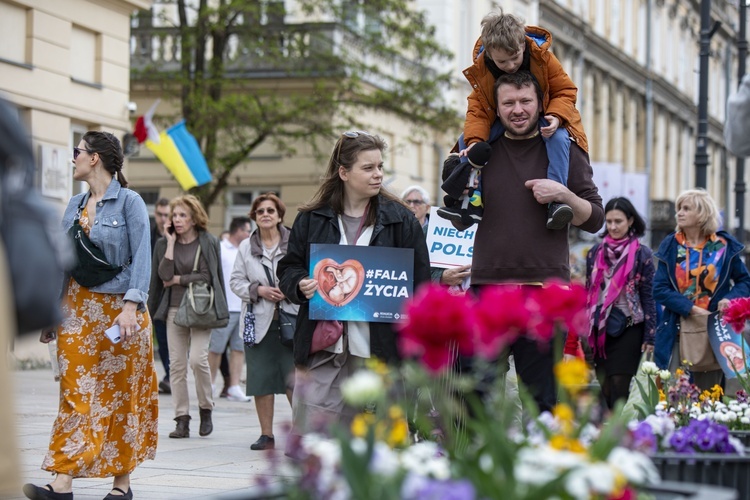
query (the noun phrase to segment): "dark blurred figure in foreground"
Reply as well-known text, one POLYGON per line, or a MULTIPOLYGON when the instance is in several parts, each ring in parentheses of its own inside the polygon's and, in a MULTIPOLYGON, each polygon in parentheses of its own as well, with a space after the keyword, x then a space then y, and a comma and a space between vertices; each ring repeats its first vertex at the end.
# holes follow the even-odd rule
POLYGON ((15 334, 39 330, 55 323, 60 319, 59 303, 54 282, 62 278, 63 239, 54 222, 58 215, 43 200, 34 185, 35 167, 32 146, 19 119, 17 109, 0 97, 0 399, 3 403, 0 409, 0 499, 18 492, 20 472, 16 447, 12 381, 7 353, 15 334))

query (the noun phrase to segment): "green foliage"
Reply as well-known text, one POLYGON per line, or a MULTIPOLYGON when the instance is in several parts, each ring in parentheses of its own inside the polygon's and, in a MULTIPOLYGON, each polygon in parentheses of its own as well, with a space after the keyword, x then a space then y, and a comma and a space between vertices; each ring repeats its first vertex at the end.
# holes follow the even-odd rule
POLYGON ((655 409, 659 401, 659 391, 656 384, 655 378, 652 374, 647 377, 646 388, 639 377, 635 377, 635 381, 641 397, 641 402, 636 404, 635 407, 638 413, 638 419, 643 420, 648 416, 655 413, 655 409))
POLYGON ((208 208, 224 190, 234 169, 262 144, 269 144, 282 155, 295 154, 295 145, 307 144, 320 156, 342 129, 367 127, 360 120, 365 111, 384 112, 411 122, 414 135, 425 134, 424 130, 447 131, 458 125, 458 113, 444 102, 443 93, 452 84, 446 63, 451 55, 434 38, 435 29, 427 24, 424 13, 417 11, 416 0, 300 0, 296 3, 306 18, 327 21, 303 23, 286 23, 283 2, 255 0, 159 0, 157 6, 171 4, 178 14, 178 26, 151 27, 148 14, 139 15, 140 25, 133 32, 141 40, 159 40, 163 52, 174 46, 174 57, 159 62, 134 58, 131 79, 181 103, 174 116, 161 116, 160 125, 170 125, 181 115, 199 142, 215 179, 209 186, 194 190, 208 208))

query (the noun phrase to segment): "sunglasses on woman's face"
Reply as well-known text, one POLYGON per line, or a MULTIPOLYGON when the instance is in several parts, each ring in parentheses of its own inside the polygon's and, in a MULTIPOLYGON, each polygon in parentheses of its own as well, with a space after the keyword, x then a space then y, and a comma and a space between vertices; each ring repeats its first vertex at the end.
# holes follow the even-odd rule
POLYGON ((341 146, 343 142, 344 138, 349 138, 351 139, 359 137, 361 135, 365 135, 370 136, 369 132, 358 130, 360 131, 349 131, 343 132, 338 145, 337 152, 335 157, 338 164, 341 165, 340 156, 341 146))
POLYGON ((256 209, 256 214, 262 215, 266 213, 270 215, 272 215, 276 213, 276 209, 274 208, 258 208, 260 209, 256 209))
POLYGON ((80 153, 84 151, 91 155, 91 154, 95 153, 89 149, 73 147, 73 159, 77 159, 77 158, 80 154, 80 153))

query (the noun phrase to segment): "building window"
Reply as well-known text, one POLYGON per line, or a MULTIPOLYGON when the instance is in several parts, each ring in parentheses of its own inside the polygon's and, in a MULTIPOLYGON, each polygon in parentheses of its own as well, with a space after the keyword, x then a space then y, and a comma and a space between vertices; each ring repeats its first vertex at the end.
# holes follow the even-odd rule
MULTIPOLYGON (((71 129, 71 143, 70 147, 71 155, 70 157, 72 161, 72 148, 77 147, 82 139, 84 134, 87 132, 87 128, 78 125, 74 125, 71 129)), ((83 192, 87 189, 87 184, 82 181, 77 182, 73 182, 72 194, 74 195, 83 192)), ((71 180, 72 178, 72 168, 70 171, 71 180)))
POLYGON ((97 69, 98 58, 97 41, 97 34, 91 31, 83 29, 77 26, 73 26, 71 38, 70 55, 70 73, 73 80, 83 83, 95 84, 99 83, 99 75, 97 69))
MULTIPOLYGON (((262 194, 271 192, 280 197, 280 189, 277 187, 265 187, 248 190, 249 189, 237 189, 228 191, 227 196, 227 204, 225 212, 224 229, 227 229, 232 219, 236 217, 247 217, 250 211, 253 201, 262 194)), ((252 222, 253 229, 255 227, 254 221, 252 222)))
POLYGON ((0 59, 11 62, 23 64, 27 64, 27 10, 4 2, 0 2, 0 33, 2 33, 3 43, 0 43, 0 59))
POLYGON ((140 195, 144 202, 147 206, 149 213, 153 213, 154 206, 160 197, 159 195, 160 191, 160 187, 144 187, 142 188, 135 188, 134 190, 140 195))

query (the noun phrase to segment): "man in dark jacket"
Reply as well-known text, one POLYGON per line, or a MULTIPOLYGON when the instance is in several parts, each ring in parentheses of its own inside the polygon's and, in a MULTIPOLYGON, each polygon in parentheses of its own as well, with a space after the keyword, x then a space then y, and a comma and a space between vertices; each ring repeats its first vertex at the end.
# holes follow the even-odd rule
MULTIPOLYGON (((171 389, 169 377, 170 367, 167 335, 165 321, 153 319, 153 325, 154 331, 157 342, 159 356, 165 371, 166 375, 159 383, 159 393, 171 394, 171 389)), ((154 223, 151 230, 151 244, 152 256, 158 240, 163 237, 164 227, 169 221, 170 212, 169 205, 169 200, 165 198, 160 198, 156 203, 154 210, 154 223)))

